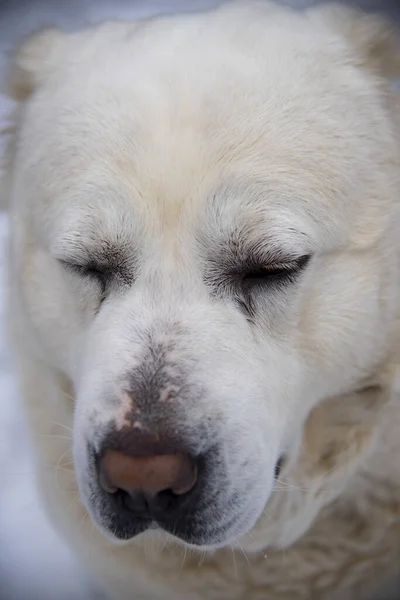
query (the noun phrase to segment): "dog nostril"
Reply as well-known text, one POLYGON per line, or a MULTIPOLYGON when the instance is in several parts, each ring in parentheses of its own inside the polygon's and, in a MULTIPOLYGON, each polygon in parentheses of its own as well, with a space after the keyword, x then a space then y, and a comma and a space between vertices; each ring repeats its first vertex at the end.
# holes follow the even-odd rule
POLYGON ((114 498, 120 506, 128 510, 133 512, 137 515, 143 518, 150 518, 149 504, 147 499, 145 495, 140 493, 129 493, 119 488, 114 494, 114 498))
POLYGON ((110 493, 115 493, 120 489, 133 496, 139 492, 151 498, 164 492, 170 492, 176 496, 184 495, 193 488, 197 479, 197 467, 186 454, 162 454, 151 456, 131 456, 117 450, 107 450, 100 461, 99 470, 99 481, 104 490, 110 493))
POLYGON ((150 497, 143 493, 139 492, 133 492, 129 493, 121 489, 117 489, 113 494, 114 499, 117 505, 118 506, 132 512, 138 517, 149 520, 153 519, 154 514, 166 513, 176 506, 181 496, 178 496, 170 490, 166 490, 150 497))
POLYGON ((158 510, 165 512, 172 508, 175 504, 178 497, 172 490, 168 489, 163 491, 158 494, 156 499, 156 503, 158 510))

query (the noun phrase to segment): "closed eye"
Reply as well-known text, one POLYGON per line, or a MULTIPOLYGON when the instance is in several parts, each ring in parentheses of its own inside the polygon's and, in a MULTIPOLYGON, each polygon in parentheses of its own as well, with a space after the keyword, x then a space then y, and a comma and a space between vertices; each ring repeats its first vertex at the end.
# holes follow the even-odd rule
POLYGON ((97 283, 100 287, 101 299, 101 303, 106 297, 111 283, 118 273, 118 271, 111 268, 111 267, 90 262, 86 264, 79 264, 63 260, 58 261, 70 272, 77 275, 82 279, 90 279, 97 283))
POLYGON ((256 266, 246 271, 242 274, 242 283, 245 288, 250 288, 259 285, 269 285, 279 283, 284 283, 289 282, 295 278, 306 266, 310 259, 310 255, 306 255, 292 261, 256 266))
POLYGON ((78 264, 63 260, 58 261, 68 270, 77 274, 83 277, 94 277, 99 279, 105 277, 110 270, 106 267, 90 263, 86 264, 78 264))

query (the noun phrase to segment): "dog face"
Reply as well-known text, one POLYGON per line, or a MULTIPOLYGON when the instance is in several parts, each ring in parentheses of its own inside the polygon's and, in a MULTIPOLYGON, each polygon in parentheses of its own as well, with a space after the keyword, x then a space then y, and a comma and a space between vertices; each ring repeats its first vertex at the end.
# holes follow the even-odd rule
MULTIPOLYGON (((299 14, 264 3, 233 3, 210 13, 162 19, 140 24, 108 24, 69 36, 49 31, 29 42, 19 55, 14 88, 30 95, 23 107, 13 162, 12 196, 14 209, 13 258, 20 283, 20 296, 36 348, 43 360, 68 376, 75 390, 74 461, 81 497, 94 522, 112 539, 129 540, 145 530, 158 527, 190 545, 211 548, 229 544, 256 526, 270 496, 279 459, 295 451, 308 412, 322 399, 353 390, 384 357, 393 317, 397 285, 397 256, 393 249, 397 218, 395 203, 399 190, 398 150, 392 119, 379 78, 362 66, 368 47, 356 49, 339 32, 336 10, 299 14), (182 493, 182 471, 151 496, 123 502, 114 485, 102 485, 99 472, 108 449, 132 457, 164 456, 161 471, 176 469, 168 457, 186 456, 196 483, 182 493)), ((142 483, 145 489, 153 475, 141 463, 142 483)), ((119 478, 131 467, 120 466, 119 478)))

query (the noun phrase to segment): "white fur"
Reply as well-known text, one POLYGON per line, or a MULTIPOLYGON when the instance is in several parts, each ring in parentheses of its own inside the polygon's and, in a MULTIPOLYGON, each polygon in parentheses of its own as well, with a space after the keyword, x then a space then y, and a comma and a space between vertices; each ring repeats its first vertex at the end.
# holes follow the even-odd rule
MULTIPOLYGON (((70 35, 50 30, 27 41, 17 56, 10 77, 10 93, 20 100, 6 186, 13 226, 10 253, 10 317, 22 387, 37 443, 40 488, 51 517, 111 596, 121 600, 147 598, 288 598, 373 598, 374 588, 392 583, 399 562, 400 414, 397 377, 398 261, 398 204, 400 191, 399 108, 388 79, 400 66, 399 54, 387 27, 378 19, 333 6, 298 13, 266 2, 238 1, 204 14, 163 18, 138 24, 109 23, 70 35), (176 402, 176 428, 190 436, 200 451, 215 441, 222 450, 224 485, 215 472, 209 485, 220 488, 217 500, 205 514, 209 527, 202 556, 161 532, 147 533, 127 544, 117 545, 88 494, 91 479, 85 442, 100 443, 99 432, 112 419, 124 424, 127 378, 139 367, 149 344, 168 344, 172 379, 183 371, 188 392, 176 402), (208 280, 221 277, 229 252, 225 239, 237 235, 240 255, 251 244, 297 256, 312 254, 310 263, 296 282, 257 294, 250 324, 228 291, 215 295, 208 280), (66 269, 59 260, 82 260, 82 245, 96 253, 100 244, 124 249, 124 263, 133 280, 115 289, 101 308, 98 284, 66 269), (283 452, 287 460, 280 480, 273 484, 274 465, 283 452), (212 526, 234 518, 223 538, 212 537, 212 526), (205 422, 213 424, 213 436, 195 437, 205 422), (63 433, 62 427, 73 427, 73 441, 50 436, 63 433), (75 473, 59 470, 73 452, 75 473)), ((169 399, 169 389, 160 391, 159 405, 169 399)))

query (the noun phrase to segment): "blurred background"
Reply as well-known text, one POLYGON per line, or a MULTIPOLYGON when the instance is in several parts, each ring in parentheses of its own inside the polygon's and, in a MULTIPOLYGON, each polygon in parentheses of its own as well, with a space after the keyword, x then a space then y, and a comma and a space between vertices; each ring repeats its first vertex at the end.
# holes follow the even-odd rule
MULTIPOLYGON (((29 436, 26 430, 12 371, 5 335, 4 296, 5 285, 4 272, 5 243, 7 232, 7 216, 0 212, 0 475, 0 600, 98 600, 102 597, 85 577, 69 552, 47 521, 40 508, 34 484, 29 436)), ((0 88, 10 52, 26 35, 44 25, 56 25, 67 30, 76 29, 85 24, 114 18, 135 19, 162 13, 200 10, 220 3, 220 0, 0 0, 0 88)), ((366 10, 383 12, 400 25, 400 0, 348 0, 349 4, 358 5, 366 10)), ((12 104, 0 93, 0 132, 7 119, 7 113, 12 104)), ((286 4, 299 8, 319 3, 323 0, 281 0, 286 4)), ((4 142, 0 139, 0 164, 4 142)))

